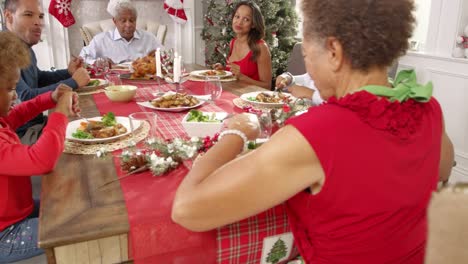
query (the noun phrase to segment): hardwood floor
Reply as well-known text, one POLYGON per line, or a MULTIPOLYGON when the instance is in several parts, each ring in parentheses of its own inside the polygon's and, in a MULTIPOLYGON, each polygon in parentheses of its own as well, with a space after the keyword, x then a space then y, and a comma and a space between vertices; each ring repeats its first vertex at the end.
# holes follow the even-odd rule
POLYGON ((28 259, 17 262, 11 263, 14 264, 47 264, 47 259, 45 255, 46 254, 44 254, 28 259))

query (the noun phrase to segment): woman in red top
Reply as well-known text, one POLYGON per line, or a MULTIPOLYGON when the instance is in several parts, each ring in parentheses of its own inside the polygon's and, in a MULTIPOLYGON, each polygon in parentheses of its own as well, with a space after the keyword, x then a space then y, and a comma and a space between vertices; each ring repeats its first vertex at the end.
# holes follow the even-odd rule
POLYGON ((17 97, 15 89, 19 78, 20 68, 29 66, 29 52, 25 44, 12 33, 8 32, 0 32, 0 169, 0 263, 8 263, 31 257, 42 253, 43 251, 37 247, 38 221, 38 209, 32 198, 31 175, 41 175, 52 170, 63 150, 66 126, 68 122, 67 117, 79 111, 77 105, 77 95, 71 92, 71 88, 64 86, 60 86, 53 92, 46 93, 16 106, 12 106, 17 97), (14 130, 42 112, 55 106, 55 111, 49 115, 49 120, 37 142, 33 146, 23 145, 14 130))
POLYGON ((398 57, 406 52, 415 20, 412 14, 414 3, 410 0, 377 1, 359 0, 309 0, 302 3, 304 18, 303 52, 307 71, 314 80, 321 97, 328 102, 312 108, 306 113, 292 119, 257 150, 238 158, 247 139, 254 139, 258 134, 258 126, 245 115, 236 116, 230 120, 227 131, 222 132, 218 143, 196 162, 177 190, 172 213, 173 220, 191 230, 201 231, 211 229, 249 217, 286 201, 289 217, 296 244, 307 263, 399 263, 422 264, 427 234, 427 209, 431 193, 436 189, 437 181, 448 179, 453 161, 453 147, 444 129, 441 107, 432 95, 432 83, 424 86, 416 83, 414 71, 401 72, 392 87, 388 82, 387 69, 398 57))
MULTIPOLYGON (((230 43, 230 51, 226 63, 227 65, 226 70, 230 70, 239 80, 243 80, 255 85, 270 89, 272 80, 272 76, 271 57, 269 49, 267 45, 263 40, 265 33, 264 19, 258 6, 254 3, 250 1, 241 1, 236 5, 232 19, 232 27, 236 37, 230 43)), ((214 69, 223 69, 222 65, 218 63, 214 65, 214 69)))

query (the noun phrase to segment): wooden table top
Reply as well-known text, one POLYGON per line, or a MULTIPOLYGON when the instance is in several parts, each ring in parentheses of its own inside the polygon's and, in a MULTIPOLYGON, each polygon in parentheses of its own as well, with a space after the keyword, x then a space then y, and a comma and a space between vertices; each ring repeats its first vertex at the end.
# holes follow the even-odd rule
MULTIPOLYGON (((111 158, 101 160, 93 155, 78 155, 63 153, 54 171, 42 177, 42 187, 38 245, 42 248, 49 248, 102 238, 110 236, 129 233, 129 226, 125 203, 120 184, 111 184, 101 187, 104 184, 117 178, 114 164, 111 158)), ((265 89, 238 81, 222 83, 223 89, 237 95, 265 89)), ((92 95, 80 96, 80 104, 83 116, 98 116, 99 112, 96 107, 92 95)), ((204 67, 197 65, 187 65, 186 69, 193 70, 203 69, 204 67)))

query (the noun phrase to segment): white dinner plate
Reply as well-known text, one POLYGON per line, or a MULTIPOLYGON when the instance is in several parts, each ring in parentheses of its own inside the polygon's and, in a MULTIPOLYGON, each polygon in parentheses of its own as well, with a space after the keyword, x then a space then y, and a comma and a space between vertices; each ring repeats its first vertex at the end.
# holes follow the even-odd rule
MULTIPOLYGON (((179 81, 180 85, 181 84, 187 81, 188 79, 189 81, 189 74, 185 73, 183 74, 182 75, 179 81)), ((173 75, 172 74, 164 76, 164 80, 168 83, 172 84, 174 83, 173 79, 173 75)))
MULTIPOLYGON (((196 70, 198 71, 194 71, 190 72, 190 75, 199 78, 205 78, 207 75, 208 74, 205 74, 209 71, 213 71, 211 70, 196 70)), ((223 72, 222 74, 212 75, 208 75, 208 76, 217 76, 221 78, 225 78, 229 77, 233 75, 232 72, 228 71, 225 71, 223 70, 218 72, 223 72)))
POLYGON ((108 84, 107 80, 101 79, 90 79, 90 82, 94 80, 98 80, 99 82, 99 84, 87 86, 79 87, 81 88, 76 89, 76 92, 81 92, 92 91, 97 89, 102 88, 108 84))
MULTIPOLYGON (((113 137, 105 138, 83 139, 75 138, 71 135, 76 132, 79 127, 81 122, 87 122, 83 119, 75 120, 69 123, 66 130, 66 140, 77 142, 89 144, 93 144, 111 142, 130 134, 131 130, 130 122, 128 117, 116 116, 116 122, 122 124, 127 130, 127 132, 113 137)), ((102 117, 95 117, 91 118, 88 118, 88 120, 92 120, 101 121, 102 117)), ((137 121, 136 128, 140 127, 141 123, 140 121, 137 121)))
POLYGON ((130 61, 128 62, 124 62, 113 65, 113 69, 115 67, 117 68, 128 69, 132 66, 132 62, 130 61))
MULTIPOLYGON (((250 100, 249 98, 256 98, 256 96, 260 93, 264 93, 272 95, 273 94, 278 94, 278 92, 270 91, 261 91, 257 92, 254 92, 242 94, 240 97, 243 101, 247 103, 255 106, 270 107, 281 107, 285 104, 283 102, 279 103, 267 103, 250 100)), ((291 99, 291 102, 295 101, 297 98, 289 94, 283 93, 283 95, 285 95, 291 99)))
POLYGON ((200 106, 205 103, 205 101, 199 100, 199 103, 193 106, 183 107, 164 108, 162 108, 156 107, 149 102, 149 101, 142 102, 138 102, 136 103, 142 106, 160 111, 173 112, 181 112, 195 108, 200 106))

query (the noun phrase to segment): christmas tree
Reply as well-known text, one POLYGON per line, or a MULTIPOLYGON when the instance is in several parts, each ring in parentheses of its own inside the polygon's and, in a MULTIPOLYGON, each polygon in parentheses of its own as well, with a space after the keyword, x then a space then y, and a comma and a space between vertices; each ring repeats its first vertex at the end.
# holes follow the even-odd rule
POLYGON ((287 248, 285 242, 279 238, 275 243, 272 248, 271 250, 268 254, 266 261, 268 263, 272 263, 274 264, 279 262, 282 258, 286 256, 287 250, 287 248))
MULTIPOLYGON (((272 72, 274 78, 286 70, 287 66, 287 62, 293 47, 297 41, 295 38, 297 34, 298 17, 290 0, 256 0, 255 2, 260 8, 264 17, 266 33, 265 39, 270 49, 272 61, 272 72)), ((207 11, 204 18, 204 28, 202 32, 202 38, 205 42, 205 65, 211 65, 218 62, 224 63, 229 53, 229 44, 234 35, 231 24, 232 13, 236 4, 240 0, 204 0, 207 7, 207 11)))

